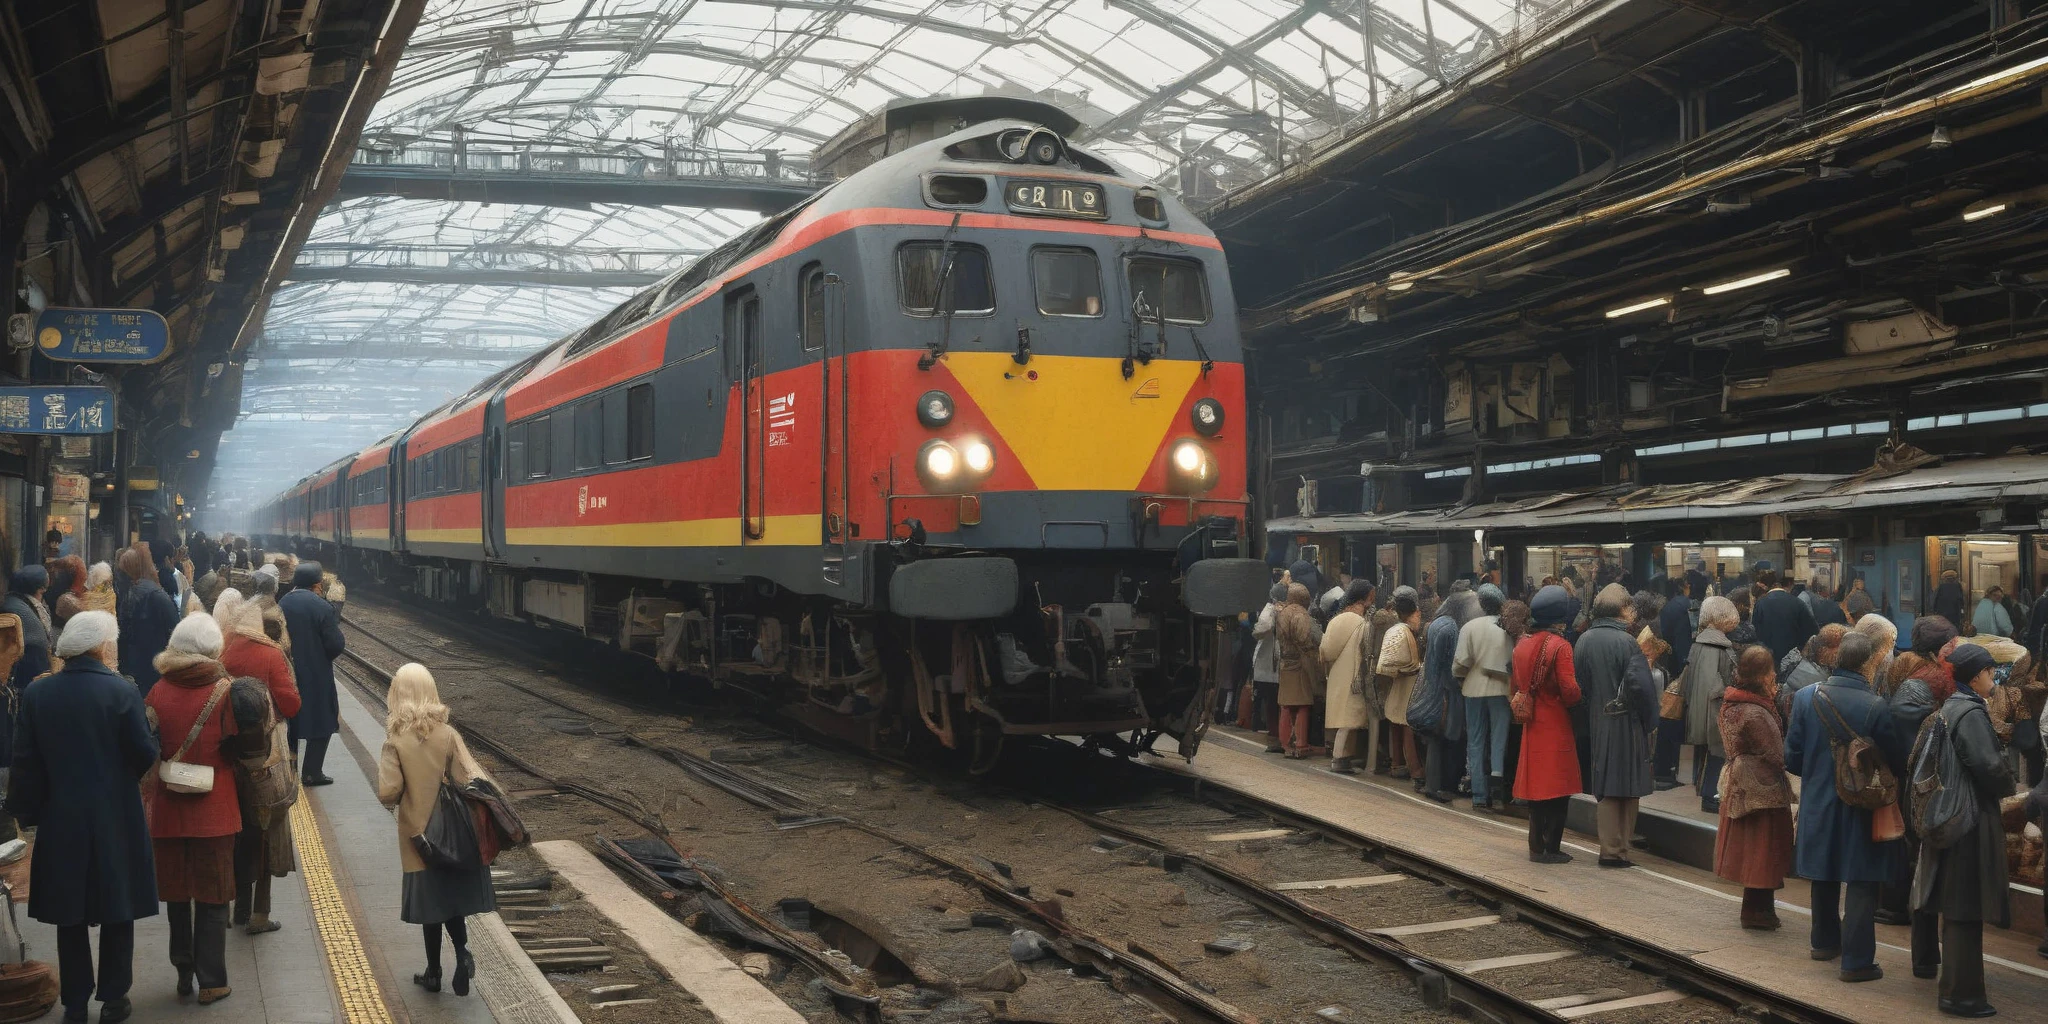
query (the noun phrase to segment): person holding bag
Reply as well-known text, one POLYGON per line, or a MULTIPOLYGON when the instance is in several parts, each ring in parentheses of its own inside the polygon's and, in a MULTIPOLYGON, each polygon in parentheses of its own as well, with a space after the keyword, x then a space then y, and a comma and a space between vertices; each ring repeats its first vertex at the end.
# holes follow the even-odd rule
POLYGON ((1938 1009, 1946 1015, 1965 1017, 1990 1017, 1997 1012, 1986 1000, 1982 939, 1985 923, 2004 928, 2011 924, 2006 846, 2000 809, 2001 798, 2014 792, 2014 777, 2002 759, 1985 702, 1994 689, 1994 656, 1982 646, 1960 644, 1947 656, 1957 688, 1922 730, 1945 729, 1948 755, 1960 769, 1954 779, 1975 803, 1975 825, 1952 836, 1924 837, 1914 878, 1912 906, 1917 913, 1939 913, 1941 924, 1938 1009))
POLYGON ((1759 646, 1745 649, 1738 659, 1734 681, 1723 693, 1719 727, 1726 755, 1727 792, 1723 792, 1713 865, 1717 876, 1743 886, 1742 928, 1773 931, 1780 927, 1774 896, 1791 868, 1793 844, 1792 790, 1784 768, 1784 735, 1775 705, 1776 674, 1768 649, 1759 646))
POLYGON ((1418 593, 1413 587, 1401 586, 1392 591, 1391 609, 1397 620, 1384 631, 1376 667, 1381 680, 1380 691, 1388 729, 1392 779, 1414 778, 1418 792, 1425 784, 1422 760, 1415 734, 1409 727, 1407 712, 1423 665, 1418 631, 1422 628, 1418 593))
POLYGON ((459 792, 474 780, 488 779, 448 720, 448 708, 441 703, 434 679, 423 665, 408 662, 393 674, 388 701, 387 734, 380 753, 377 786, 380 802, 397 810, 398 839, 403 872, 401 920, 423 928, 427 970, 414 976, 415 983, 431 992, 439 992, 442 984, 441 936, 444 929, 454 949, 455 963, 451 987, 458 996, 468 994, 476 963, 467 946, 466 917, 496 910, 489 868, 478 851, 473 814, 459 792), (467 856, 468 863, 429 863, 424 854, 467 856), (446 841, 447 836, 459 837, 467 829, 467 849, 446 841), (444 808, 444 793, 455 793, 453 808, 444 808))
POLYGON ((1368 620, 1376 590, 1371 582, 1355 578, 1347 590, 1342 611, 1331 619, 1320 645, 1320 654, 1328 673, 1325 729, 1333 732, 1331 771, 1340 774, 1356 774, 1357 739, 1362 732, 1368 732, 1380 716, 1376 676, 1379 634, 1368 620))
POLYGON ((1570 797, 1583 789, 1569 708, 1581 701, 1571 645, 1562 635, 1570 610, 1570 597, 1563 587, 1550 585, 1538 592, 1529 603, 1532 632, 1517 643, 1512 659, 1512 715, 1522 729, 1513 796, 1529 803, 1529 859, 1535 863, 1564 864, 1573 859, 1560 848, 1570 797))
POLYGON ((234 845, 241 823, 235 772, 222 744, 237 734, 229 696, 232 681, 219 661, 224 639, 212 616, 196 615, 182 619, 171 633, 167 648, 152 661, 159 678, 144 699, 155 726, 163 756, 145 782, 159 897, 164 901, 170 931, 169 958, 177 971, 179 996, 193 995, 196 981, 198 1003, 211 1004, 231 995, 225 966, 225 937, 234 890, 234 845))

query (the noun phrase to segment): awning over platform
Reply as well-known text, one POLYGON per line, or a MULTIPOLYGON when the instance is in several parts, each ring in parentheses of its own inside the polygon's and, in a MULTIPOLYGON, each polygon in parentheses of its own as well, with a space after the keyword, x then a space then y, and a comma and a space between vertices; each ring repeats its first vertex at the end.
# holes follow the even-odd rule
POLYGON ((1268 520, 1269 534, 1416 534, 1460 530, 1530 530, 1551 528, 1622 527, 1689 521, 1720 521, 1777 514, 1797 518, 1924 506, 1992 505, 2009 500, 2038 499, 2048 494, 2048 456, 2020 455, 1934 464, 1887 475, 1780 475, 1712 482, 1648 486, 1622 485, 1477 505, 1383 514, 1347 513, 1268 520))

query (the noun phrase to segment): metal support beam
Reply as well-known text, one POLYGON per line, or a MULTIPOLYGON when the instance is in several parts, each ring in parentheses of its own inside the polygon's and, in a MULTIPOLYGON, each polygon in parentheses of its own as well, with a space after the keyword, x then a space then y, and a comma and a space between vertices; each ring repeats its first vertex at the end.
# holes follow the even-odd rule
POLYGON ((768 214, 780 212, 810 197, 817 190, 811 183, 760 178, 636 178, 629 175, 392 165, 352 163, 342 178, 336 197, 342 199, 377 195, 416 199, 584 208, 598 203, 747 210, 768 214))
POLYGON ((611 288, 644 288, 660 281, 664 274, 617 270, 576 270, 506 267, 420 266, 356 264, 335 266, 295 266, 286 277, 289 283, 302 283, 328 281, 451 284, 478 286, 611 288))

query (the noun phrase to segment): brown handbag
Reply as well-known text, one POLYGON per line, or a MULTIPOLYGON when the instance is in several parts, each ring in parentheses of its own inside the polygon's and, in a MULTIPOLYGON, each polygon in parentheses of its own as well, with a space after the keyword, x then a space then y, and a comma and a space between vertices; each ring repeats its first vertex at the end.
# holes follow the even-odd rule
POLYGON ((1669 683, 1663 691, 1660 700, 1660 719, 1668 721, 1682 721, 1686 716, 1686 698, 1683 686, 1683 672, 1680 677, 1669 683))

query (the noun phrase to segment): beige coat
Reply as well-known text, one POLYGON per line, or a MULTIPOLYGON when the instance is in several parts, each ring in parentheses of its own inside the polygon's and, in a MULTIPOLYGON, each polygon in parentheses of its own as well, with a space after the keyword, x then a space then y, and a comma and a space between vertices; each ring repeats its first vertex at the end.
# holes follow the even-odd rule
POLYGON ((1379 656, 1378 671, 1390 681, 1383 691, 1386 720, 1397 725, 1407 726, 1407 709, 1421 670, 1421 649, 1413 629, 1406 622, 1397 622, 1385 632, 1379 656))
POLYGON ((379 758, 378 797, 385 806, 397 808, 398 843, 404 872, 424 871, 425 865, 413 848, 410 838, 423 832, 433 812, 442 778, 452 778, 458 786, 467 784, 475 775, 472 761, 458 733, 450 726, 439 723, 424 739, 408 734, 388 735, 379 758))
POLYGON ((1326 628, 1319 652, 1328 670, 1328 680, 1325 728, 1365 728, 1377 714, 1364 691, 1373 684, 1372 675, 1376 670, 1379 650, 1378 639, 1364 616, 1347 610, 1334 616, 1326 628))

